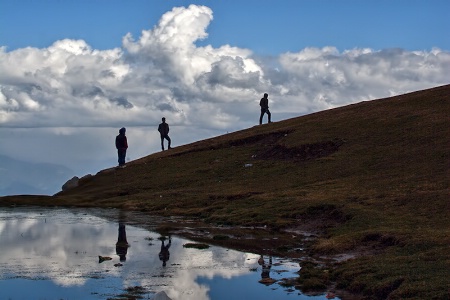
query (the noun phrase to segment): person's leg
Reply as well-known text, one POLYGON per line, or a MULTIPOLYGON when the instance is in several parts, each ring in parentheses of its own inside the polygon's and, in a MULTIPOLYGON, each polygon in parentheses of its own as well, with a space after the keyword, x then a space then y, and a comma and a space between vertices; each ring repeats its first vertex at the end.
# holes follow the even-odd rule
POLYGON ((119 159, 118 160, 119 166, 125 165, 126 150, 118 150, 118 155, 119 159))
POLYGON ((167 135, 166 134, 166 138, 168 142, 168 149, 171 149, 171 140, 169 136, 167 135))
POLYGON ((264 109, 261 109, 261 112, 259 120, 259 123, 261 126, 263 118, 265 111, 264 109))
POLYGON ((161 147, 164 152, 164 136, 161 136, 161 147))
POLYGON ((268 123, 271 123, 271 114, 269 110, 267 108, 266 112, 268 116, 268 123))

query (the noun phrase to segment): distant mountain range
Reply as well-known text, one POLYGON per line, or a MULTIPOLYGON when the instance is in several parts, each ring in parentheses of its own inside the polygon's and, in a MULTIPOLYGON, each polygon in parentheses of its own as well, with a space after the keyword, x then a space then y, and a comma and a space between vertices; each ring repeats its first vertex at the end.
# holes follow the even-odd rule
POLYGON ((73 177, 74 171, 64 166, 50 163, 34 163, 17 160, 4 155, 0 155, 0 196, 29 194, 40 195, 52 195, 61 190, 61 186, 69 179, 73 177))

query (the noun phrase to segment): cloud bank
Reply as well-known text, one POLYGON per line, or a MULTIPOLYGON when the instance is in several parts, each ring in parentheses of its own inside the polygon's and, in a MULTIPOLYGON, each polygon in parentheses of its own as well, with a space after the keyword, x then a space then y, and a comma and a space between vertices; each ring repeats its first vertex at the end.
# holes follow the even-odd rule
MULTIPOLYGON (((191 142, 220 133, 246 128, 257 124, 259 113, 259 100, 265 92, 269 93, 270 106, 274 121, 370 99, 380 98, 450 83, 450 52, 436 48, 429 51, 408 51, 400 49, 352 49, 341 52, 334 47, 306 48, 298 52, 284 53, 276 57, 258 57, 250 50, 226 45, 216 48, 209 46, 197 46, 197 42, 208 38, 207 27, 213 20, 213 13, 209 7, 192 5, 188 7, 177 7, 166 13, 152 29, 144 30, 136 38, 129 34, 123 37, 122 47, 104 51, 94 49, 83 40, 58 40, 47 48, 25 48, 7 52, 6 47, 0 48, 0 124, 3 139, 16 128, 29 128, 23 135, 31 134, 31 128, 40 128, 41 140, 73 135, 80 128, 115 128, 109 137, 93 129, 86 130, 87 138, 78 137, 78 143, 63 143, 78 153, 82 147, 78 145, 96 140, 95 135, 101 135, 96 148, 111 152, 109 157, 114 157, 114 149, 109 140, 121 126, 137 128, 134 137, 145 139, 148 143, 135 153, 133 159, 157 149, 158 140, 154 128, 164 115, 179 136, 177 144, 191 142)), ((23 141, 15 135, 8 146, 0 145, 0 154, 14 153, 23 141)))

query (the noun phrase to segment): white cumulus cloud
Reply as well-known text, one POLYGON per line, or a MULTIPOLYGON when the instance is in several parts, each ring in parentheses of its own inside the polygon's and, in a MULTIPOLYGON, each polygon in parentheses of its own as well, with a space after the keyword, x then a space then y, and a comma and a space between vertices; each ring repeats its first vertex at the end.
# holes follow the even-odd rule
POLYGON ((219 134, 250 127, 257 123, 259 115, 259 100, 264 92, 269 93, 270 106, 274 121, 360 101, 379 98, 450 83, 450 52, 437 48, 430 51, 408 51, 401 49, 351 49, 341 52, 332 46, 321 48, 306 48, 298 52, 284 53, 274 58, 258 57, 250 50, 224 44, 219 47, 195 45, 199 41, 208 38, 207 28, 213 20, 213 11, 205 6, 190 5, 189 7, 177 7, 164 14, 152 29, 144 29, 136 39, 130 33, 123 37, 121 49, 95 50, 83 40, 58 40, 47 48, 23 48, 7 52, 6 47, 0 47, 0 153, 18 157, 50 161, 54 158, 44 154, 53 151, 52 145, 58 144, 66 158, 59 161, 64 164, 70 164, 74 156, 80 166, 80 149, 111 149, 108 154, 92 153, 90 160, 110 159, 115 164, 115 148, 106 140, 112 140, 121 126, 129 127, 131 160, 160 149, 156 127, 164 115, 169 123, 174 145, 191 142, 219 134), (82 128, 83 135, 74 133, 72 143, 67 138, 71 131, 66 128, 82 128), (17 128, 28 128, 28 133, 13 134, 17 128), (22 135, 31 136, 36 144, 30 145, 22 135), (35 130, 39 128, 65 128, 60 130, 35 130), (16 152, 11 145, 24 148, 16 152), (28 155, 24 149, 34 149, 28 155), (139 143, 133 141, 133 137, 139 138, 139 143), (58 142, 63 136, 65 143, 58 142), (103 144, 90 145, 96 141, 103 144))

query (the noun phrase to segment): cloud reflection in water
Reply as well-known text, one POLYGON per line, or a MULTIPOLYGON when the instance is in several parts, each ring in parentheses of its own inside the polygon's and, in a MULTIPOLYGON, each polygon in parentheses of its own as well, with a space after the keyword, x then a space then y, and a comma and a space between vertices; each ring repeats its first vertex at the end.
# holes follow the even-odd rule
MULTIPOLYGON (((171 236, 170 254, 167 265, 163 266, 159 256, 161 248, 160 234, 125 224, 127 247, 119 249, 119 224, 96 216, 89 210, 48 209, 44 208, 0 208, 0 243, 1 247, 0 266, 0 296, 12 299, 26 299, 31 295, 44 299, 62 298, 67 299, 103 299, 121 294, 126 287, 143 286, 150 294, 163 290, 173 299, 184 299, 207 300, 218 291, 223 291, 223 299, 228 299, 233 294, 243 292, 247 295, 258 295, 258 299, 299 299, 299 291, 289 294, 277 284, 267 287, 257 282, 261 279, 261 271, 258 262, 259 255, 241 252, 213 246, 205 250, 201 250, 183 247, 187 240, 177 237, 171 236), (99 255, 113 258, 99 264, 99 255), (119 263, 123 265, 115 267, 119 263)), ((272 268, 272 278, 294 277, 299 268, 296 263, 284 263, 272 268)), ((323 295, 317 299, 326 299, 323 295)))

